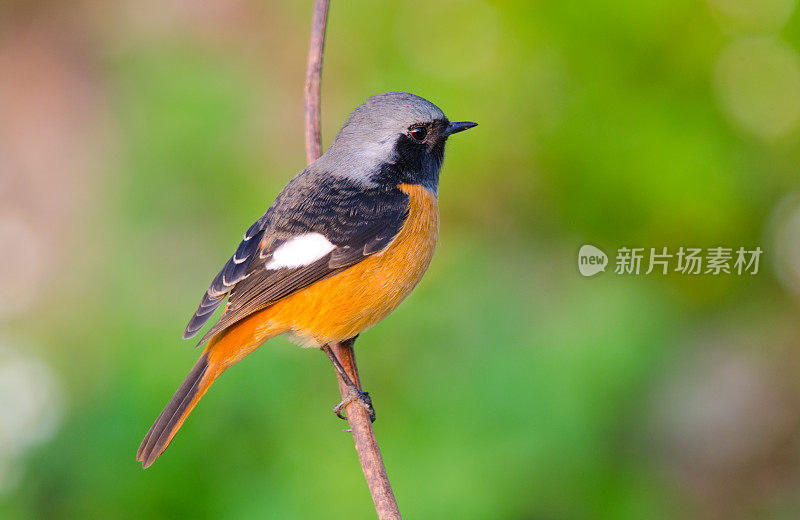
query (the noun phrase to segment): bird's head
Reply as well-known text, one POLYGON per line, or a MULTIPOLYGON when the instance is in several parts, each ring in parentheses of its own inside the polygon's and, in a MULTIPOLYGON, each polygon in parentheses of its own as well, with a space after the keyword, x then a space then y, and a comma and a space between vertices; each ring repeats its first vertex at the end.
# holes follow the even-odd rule
POLYGON ((467 122, 450 122, 440 108, 423 98, 409 93, 393 92, 373 95, 355 109, 323 158, 329 171, 333 166, 342 174, 364 183, 374 185, 421 184, 435 193, 438 189, 439 171, 443 162, 445 142, 453 134, 474 127, 477 123, 467 122))

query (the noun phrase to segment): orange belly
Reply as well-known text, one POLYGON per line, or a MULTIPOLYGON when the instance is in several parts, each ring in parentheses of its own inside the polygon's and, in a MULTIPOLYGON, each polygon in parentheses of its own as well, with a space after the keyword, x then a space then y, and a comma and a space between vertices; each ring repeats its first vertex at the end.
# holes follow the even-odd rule
POLYGON ((437 198, 422 186, 401 185, 398 187, 410 196, 409 215, 399 234, 385 250, 369 257, 339 274, 318 282, 274 305, 270 314, 271 321, 284 323, 294 337, 304 344, 317 346, 336 341, 343 341, 378 323, 389 314, 403 301, 419 282, 427 269, 433 256, 438 236, 439 220, 437 198))
POLYGON ((239 359, 270 337, 287 332, 298 342, 307 346, 318 346, 351 338, 382 320, 402 302, 419 282, 427 269, 434 253, 438 236, 439 218, 437 197, 421 186, 403 184, 398 187, 409 195, 409 215, 398 235, 386 249, 368 257, 357 264, 334 276, 317 282, 246 318, 219 336, 237 336, 227 343, 245 348, 232 357, 239 359))

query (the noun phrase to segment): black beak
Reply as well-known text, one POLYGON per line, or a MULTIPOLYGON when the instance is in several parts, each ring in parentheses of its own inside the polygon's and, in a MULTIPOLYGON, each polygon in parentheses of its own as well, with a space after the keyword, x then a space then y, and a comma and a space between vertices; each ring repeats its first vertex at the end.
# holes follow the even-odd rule
POLYGON ((448 136, 477 126, 477 123, 465 121, 461 122, 450 122, 447 127, 446 131, 448 136))

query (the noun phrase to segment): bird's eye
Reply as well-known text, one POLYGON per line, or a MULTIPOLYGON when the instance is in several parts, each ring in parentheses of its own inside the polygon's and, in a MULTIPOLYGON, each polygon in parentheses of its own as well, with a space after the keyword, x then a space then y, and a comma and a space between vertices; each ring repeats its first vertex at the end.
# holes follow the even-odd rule
POLYGON ((427 128, 421 126, 417 126, 410 129, 409 134, 413 140, 419 142, 423 142, 427 135, 427 128))

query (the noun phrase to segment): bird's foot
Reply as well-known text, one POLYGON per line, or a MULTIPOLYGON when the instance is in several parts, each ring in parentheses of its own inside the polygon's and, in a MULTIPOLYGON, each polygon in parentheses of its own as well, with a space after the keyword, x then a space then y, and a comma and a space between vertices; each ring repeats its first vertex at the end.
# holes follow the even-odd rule
POLYGON ((360 390, 354 386, 349 386, 348 391, 343 400, 332 409, 340 419, 346 420, 347 418, 344 412, 348 405, 353 402, 357 402, 366 410, 369 415, 371 422, 374 422, 376 417, 375 411, 372 405, 372 401, 368 392, 360 390))

